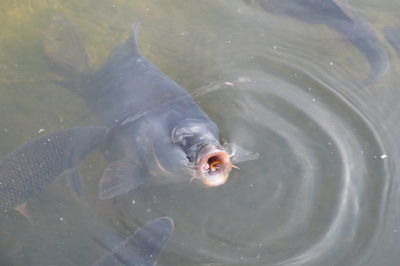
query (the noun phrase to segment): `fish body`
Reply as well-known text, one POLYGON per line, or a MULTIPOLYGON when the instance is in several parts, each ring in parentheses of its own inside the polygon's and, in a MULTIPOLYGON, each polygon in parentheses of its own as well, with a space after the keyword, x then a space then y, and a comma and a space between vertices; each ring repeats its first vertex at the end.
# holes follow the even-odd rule
MULTIPOLYGON (((98 71, 86 70, 81 72, 80 82, 68 83, 67 79, 62 84, 85 99, 86 103, 101 119, 103 125, 111 128, 107 141, 108 145, 104 153, 110 163, 104 172, 99 184, 99 193, 101 199, 111 198, 125 193, 147 182, 164 183, 195 179, 200 179, 206 186, 217 186, 225 183, 232 168, 230 155, 219 141, 219 130, 215 124, 184 89, 140 54, 137 44, 138 24, 133 24, 133 33, 129 39, 113 51, 104 65, 98 71)), ((49 38, 46 47, 48 57, 61 69, 75 74, 80 71, 70 71, 72 63, 69 59, 57 58, 63 54, 63 43, 56 45, 56 41, 63 38, 49 38), (60 47, 58 52, 54 47, 60 47)), ((72 26, 62 18, 57 21, 61 26, 51 27, 58 30, 51 32, 51 36, 71 34, 76 35, 72 26)), ((77 61, 76 66, 85 65, 77 61)), ((83 49, 76 48, 77 53, 83 49)), ((85 58, 84 54, 78 58, 85 58)))
POLYGON ((400 56, 400 27, 390 26, 392 27, 385 27, 384 30, 384 34, 386 39, 396 51, 400 56))
POLYGON ((155 265, 156 259, 165 243, 171 235, 174 227, 173 220, 168 217, 162 217, 148 222, 134 233, 115 247, 95 263, 92 265, 95 266, 151 266, 155 265))
POLYGON ((47 135, 33 140, 23 145, 0 161, 0 210, 4 211, 10 209, 15 208, 23 203, 44 189, 47 185, 51 183, 67 169, 72 169, 77 166, 79 162, 101 143, 107 132, 106 127, 82 127, 80 128, 72 128, 47 135))
POLYGON ((358 16, 352 7, 339 0, 259 0, 262 7, 266 10, 274 13, 286 15, 305 22, 315 24, 324 24, 338 32, 354 45, 368 60, 370 67, 370 72, 364 83, 370 85, 383 75, 389 69, 389 62, 388 57, 371 27, 368 23, 358 16))
POLYGON ((105 124, 113 128, 110 134, 109 154, 108 159, 111 163, 100 181, 100 198, 110 198, 120 194, 116 188, 123 187, 124 192, 133 189, 142 183, 151 182, 164 183, 188 180, 194 176, 202 180, 204 184, 208 184, 210 179, 214 179, 217 186, 225 183, 231 169, 229 156, 219 142, 219 130, 212 120, 206 115, 185 90, 151 63, 138 52, 136 40, 137 31, 120 47, 111 54, 110 58, 101 69, 88 79, 94 83, 85 84, 85 87, 96 88, 96 93, 99 97, 93 100, 92 96, 87 102, 90 107, 102 118, 105 124), (199 165, 197 155, 205 146, 225 159, 224 163, 225 167, 212 176, 206 176, 199 165), (198 169, 190 172, 190 167, 198 169))

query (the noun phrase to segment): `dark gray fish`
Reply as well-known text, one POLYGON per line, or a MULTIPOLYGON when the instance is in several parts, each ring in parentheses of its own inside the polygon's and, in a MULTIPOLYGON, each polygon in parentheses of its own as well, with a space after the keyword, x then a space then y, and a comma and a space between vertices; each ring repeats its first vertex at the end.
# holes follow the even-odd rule
POLYGON ((353 44, 367 59, 370 65, 370 72, 367 78, 364 82, 366 85, 370 85, 383 75, 389 67, 389 61, 387 55, 376 36, 374 32, 368 23, 358 16, 352 7, 339 0, 259 0, 261 5, 264 9, 273 13, 283 14, 308 23, 317 24, 324 24, 337 31, 353 44))
MULTIPOLYGON (((85 157, 98 146, 104 138, 107 132, 106 127, 83 127, 81 128, 74 128, 50 134, 33 140, 28 143, 23 145, 3 159, 0 163, 0 210, 4 211, 10 209, 15 208, 23 203, 44 189, 47 185, 51 183, 67 169, 73 169, 85 157)), ((71 178, 80 178, 75 173, 71 178)), ((79 182, 75 179, 74 183, 79 182)))
POLYGON ((94 266, 117 266, 121 265, 128 266, 153 266, 165 243, 171 235, 174 227, 173 220, 168 217, 162 217, 148 222, 125 240, 118 245, 93 265, 94 266))
MULTIPOLYGON (((217 127, 194 101, 192 97, 179 85, 140 55, 137 45, 138 24, 133 25, 133 34, 126 42, 114 50, 104 65, 96 72, 89 69, 81 69, 88 63, 82 63, 82 58, 87 58, 85 54, 81 55, 83 48, 77 46, 79 41, 64 41, 66 35, 72 40, 80 39, 75 30, 64 18, 55 16, 46 38, 45 50, 52 63, 62 72, 57 82, 84 98, 89 107, 100 117, 104 125, 112 129, 109 135, 108 144, 105 154, 110 164, 105 170, 99 184, 100 199, 111 198, 129 191, 144 183, 150 182, 163 183, 195 179, 200 179, 206 186, 218 186, 226 182, 232 167, 231 161, 241 149, 237 149, 228 153, 228 148, 221 145, 218 139, 219 131, 217 127), (77 54, 65 58, 65 51, 73 51, 66 54, 77 54)), ((257 158, 257 155, 247 152, 248 156, 240 156, 241 161, 257 158)))
POLYGON ((384 34, 386 39, 392 46, 397 52, 400 56, 400 27, 385 27, 384 30, 384 34))

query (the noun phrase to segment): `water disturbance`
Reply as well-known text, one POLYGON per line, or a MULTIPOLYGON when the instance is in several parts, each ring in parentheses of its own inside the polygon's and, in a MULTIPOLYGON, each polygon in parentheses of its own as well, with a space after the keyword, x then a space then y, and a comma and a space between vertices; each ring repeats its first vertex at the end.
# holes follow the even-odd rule
POLYGON ((157 265, 182 265, 189 266, 212 265, 368 265, 399 265, 398 250, 400 240, 399 139, 400 128, 399 85, 400 57, 399 53, 400 23, 397 17, 400 6, 396 1, 350 1, 351 6, 372 30, 380 48, 387 56, 387 69, 371 84, 364 84, 371 70, 370 62, 362 52, 332 27, 319 23, 311 23, 264 9, 258 1, 213 0, 189 3, 183 0, 133 1, 86 1, 74 4, 58 1, 6 1, 1 4, 2 22, 8 26, 1 28, 0 79, 0 109, 2 116, 0 127, 0 153, 3 157, 30 140, 57 131, 84 125, 98 125, 98 119, 81 98, 51 81, 58 78, 44 55, 42 41, 52 16, 62 14, 77 28, 93 68, 100 67, 114 47, 121 43, 129 36, 131 22, 140 21, 139 46, 142 54, 188 91, 198 105, 219 126, 221 142, 232 143, 259 155, 257 159, 236 164, 240 169, 233 168, 226 183, 217 187, 205 187, 194 181, 146 185, 113 199, 98 200, 98 182, 107 163, 102 152, 97 150, 79 164, 83 185, 82 198, 77 198, 61 177, 41 193, 28 201, 30 220, 9 209, 0 219, 1 232, 5 235, 0 241, 0 265, 90 265, 147 222, 159 217, 167 216, 173 218, 174 232, 165 245, 157 265))

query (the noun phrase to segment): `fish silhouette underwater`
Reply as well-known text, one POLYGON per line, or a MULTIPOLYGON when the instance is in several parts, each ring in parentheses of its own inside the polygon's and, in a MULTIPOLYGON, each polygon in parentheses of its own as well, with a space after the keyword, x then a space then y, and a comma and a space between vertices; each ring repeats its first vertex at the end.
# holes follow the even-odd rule
POLYGON ((219 186, 227 181, 229 173, 237 162, 256 159, 259 154, 250 152, 236 145, 228 144, 222 145, 219 141, 219 131, 216 125, 199 107, 189 93, 161 71, 140 54, 137 45, 138 23, 133 24, 133 33, 129 39, 113 51, 106 62, 96 72, 89 67, 88 58, 75 28, 62 16, 54 16, 51 26, 45 35, 44 48, 49 61, 59 74, 56 83, 79 95, 100 119, 102 126, 110 128, 103 153, 109 162, 99 182, 99 199, 108 199, 128 192, 143 184, 178 182, 196 179, 206 186, 219 186))
POLYGON ((384 28, 384 35, 386 39, 400 56, 400 27, 396 26, 389 26, 384 28))
POLYGON ((24 204, 30 197, 34 196, 43 190, 59 176, 66 171, 70 183, 79 196, 80 192, 80 178, 76 168, 79 162, 102 143, 108 131, 106 127, 81 127, 68 129, 50 134, 33 140, 23 145, 0 161, 0 211, 4 212, 11 209, 15 208, 28 218, 28 214, 24 204))
POLYGON ((168 217, 161 217, 148 222, 145 224, 125 240, 120 243, 105 255, 92 265, 94 266, 153 266, 165 243, 170 237, 174 229, 174 224, 172 219, 168 217))
POLYGON ((122 45, 113 52, 107 62, 96 72, 89 68, 85 51, 73 26, 64 17, 54 16, 50 28, 45 35, 45 48, 46 54, 63 78, 55 82, 69 89, 83 98, 102 120, 102 126, 71 128, 35 139, 23 145, 0 161, 0 212, 15 208, 27 216, 24 204, 28 199, 43 190, 65 171, 69 183, 79 196, 81 192, 80 177, 76 168, 83 159, 96 148, 102 145, 106 158, 110 163, 103 173, 99 183, 99 198, 104 199, 111 198, 125 193, 145 183, 166 183, 197 179, 207 186, 219 186, 226 182, 234 162, 238 162, 256 159, 259 154, 250 152, 236 145, 221 145, 218 139, 218 128, 200 108, 186 91, 139 54, 137 48, 136 37, 138 24, 134 25, 134 34, 122 45))
POLYGON ((262 7, 266 10, 272 13, 285 15, 307 23, 316 24, 324 24, 338 32, 357 48, 368 60, 370 67, 370 71, 363 83, 368 86, 373 83, 383 75, 389 69, 389 61, 386 53, 375 33, 367 22, 357 15, 354 8, 340 0, 259 0, 262 7))

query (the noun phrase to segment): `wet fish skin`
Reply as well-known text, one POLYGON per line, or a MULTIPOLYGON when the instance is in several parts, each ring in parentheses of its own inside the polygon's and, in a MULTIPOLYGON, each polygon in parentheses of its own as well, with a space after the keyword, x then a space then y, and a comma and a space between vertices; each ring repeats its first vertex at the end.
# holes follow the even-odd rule
MULTIPOLYGON (((97 114, 101 116, 107 125, 113 126, 110 139, 111 146, 120 148, 114 148, 114 154, 110 152, 108 158, 111 163, 100 180, 100 199, 110 198, 124 193, 146 182, 159 183, 177 182, 191 179, 194 175, 193 171, 187 175, 189 165, 195 166, 198 152, 206 146, 213 147, 210 149, 226 153, 219 141, 219 130, 215 124, 194 101, 190 94, 140 54, 137 45, 137 30, 131 36, 123 45, 113 51, 109 59, 100 70, 92 75, 89 79, 93 84, 85 82, 89 88, 96 87, 96 93, 87 102, 97 114)), ((222 178, 217 184, 222 184, 227 180, 222 178)), ((226 164, 230 164, 228 154, 226 164)), ((230 172, 230 168, 226 167, 226 172, 230 172)))
MULTIPOLYGON (((154 142, 154 146, 163 148, 164 144, 157 144, 168 139, 168 143, 172 143, 174 137, 174 143, 182 148, 184 153, 192 146, 201 141, 218 141, 218 129, 215 124, 194 101, 189 93, 140 54, 137 47, 136 38, 137 33, 133 33, 131 37, 122 45, 114 50, 108 60, 101 69, 84 80, 84 88, 96 88, 85 101, 102 119, 105 125, 114 127, 111 133, 115 132, 120 135, 119 130, 129 130, 125 134, 127 138, 134 139, 141 138, 138 142, 145 143, 149 137, 154 142)), ((151 147, 143 147, 142 153, 151 147)))
POLYGON ((93 266, 116 266, 120 265, 129 266, 152 266, 156 264, 156 259, 165 243, 168 240, 172 233, 174 228, 173 220, 168 217, 162 217, 148 222, 125 240, 118 245, 96 262, 93 266))
POLYGON ((365 86, 373 83, 383 75, 389 69, 389 62, 387 54, 369 24, 358 16, 352 7, 339 0, 258 0, 264 9, 273 13, 283 14, 308 23, 317 24, 324 24, 338 32, 354 45, 368 60, 370 67, 370 72, 364 82, 365 86))
MULTIPOLYGON (((83 75, 82 84, 85 92, 82 96, 90 107, 101 117, 104 125, 118 128, 124 125, 138 123, 138 128, 149 127, 153 123, 154 130, 163 130, 170 138, 174 129, 178 124, 186 128, 188 123, 197 123, 203 130, 198 130, 195 137, 201 139, 206 137, 218 138, 218 128, 202 109, 195 102, 188 92, 144 57, 140 53, 137 42, 138 24, 133 25, 133 33, 123 44, 113 50, 109 58, 99 70, 89 75, 83 75)), ((193 138, 189 144, 197 141, 193 138)), ((180 143, 184 146, 188 145, 180 143)))
POLYGON ((78 163, 99 145, 104 138, 107 132, 106 127, 82 127, 80 128, 72 128, 47 135, 33 140, 23 145, 0 161, 0 210, 3 211, 14 208, 23 203, 44 189, 66 170, 72 168, 76 167, 78 163))
MULTIPOLYGON (((147 182, 163 183, 190 180, 193 176, 193 171, 188 175, 182 174, 188 171, 188 165, 194 166, 197 152, 205 146, 210 146, 224 153, 223 148, 218 139, 219 132, 217 127, 211 119, 205 114, 184 89, 140 54, 137 44, 138 24, 134 24, 133 34, 128 40, 113 51, 104 65, 97 71, 81 69, 81 77, 79 82, 68 82, 66 77, 62 85, 81 96, 87 104, 101 119, 102 125, 111 128, 105 151, 106 158, 110 163, 106 169, 99 183, 99 193, 101 199, 111 198, 125 193, 147 182)), ((66 42, 55 45, 53 41, 63 38, 50 38, 48 47, 48 58, 61 69, 71 69, 73 62, 64 59, 53 58, 63 54, 63 50, 72 50, 78 53, 85 49, 77 48, 63 48, 66 42)), ((76 36, 74 28, 61 17, 52 22, 62 25, 52 28, 58 32, 49 32, 50 35, 69 34, 76 36)), ((67 73, 76 73, 84 64, 80 61, 76 61, 76 71, 62 72, 67 73)), ((77 58, 87 58, 83 55, 77 58)))

